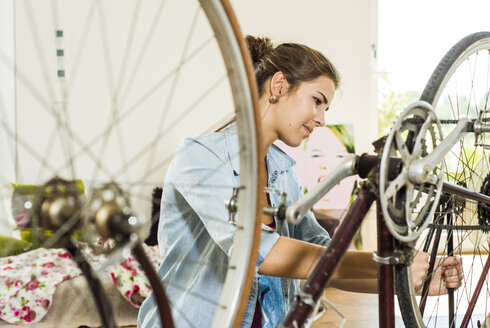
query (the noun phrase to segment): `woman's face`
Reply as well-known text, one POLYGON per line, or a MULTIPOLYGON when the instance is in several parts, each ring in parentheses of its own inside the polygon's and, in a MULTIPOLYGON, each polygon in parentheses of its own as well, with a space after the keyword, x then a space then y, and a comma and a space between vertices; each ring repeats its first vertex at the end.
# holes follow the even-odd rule
POLYGON ((314 80, 307 82, 301 83, 293 92, 287 93, 279 97, 279 101, 276 105, 275 115, 275 127, 278 139, 290 146, 295 147, 300 145, 302 141, 312 133, 314 128, 325 125, 324 116, 325 112, 329 107, 333 99, 335 91, 335 86, 332 80, 325 76, 320 76, 314 80))

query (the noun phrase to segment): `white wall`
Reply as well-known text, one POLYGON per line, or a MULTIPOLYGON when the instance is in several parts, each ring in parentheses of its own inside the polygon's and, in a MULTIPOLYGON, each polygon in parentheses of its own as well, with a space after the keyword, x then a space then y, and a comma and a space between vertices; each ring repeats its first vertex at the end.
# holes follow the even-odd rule
MULTIPOLYGON (((175 50, 178 57, 182 50, 173 45, 186 40, 174 29, 182 24, 182 18, 191 19, 195 8, 180 0, 169 2, 164 10, 178 13, 157 28, 159 42, 152 43, 152 47, 144 52, 143 64, 139 65, 139 54, 143 48, 144 37, 138 37, 130 50, 124 48, 130 34, 129 28, 137 2, 106 1, 100 4, 91 2, 54 2, 37 0, 29 2, 15 1, 16 51, 17 73, 15 97, 13 89, 2 86, 2 91, 12 95, 6 107, 17 115, 19 136, 36 151, 20 146, 16 157, 22 169, 15 179, 6 178, 0 181, 41 184, 47 181, 57 169, 63 177, 102 181, 107 178, 102 169, 96 177, 92 173, 96 164, 91 154, 81 152, 83 145, 105 129, 113 108, 126 108, 147 91, 148 82, 153 86, 166 71, 162 65, 170 60, 162 60, 169 50, 175 50), (67 118, 81 143, 75 140, 68 141, 56 118, 57 113, 63 113, 65 107, 71 111, 67 118), (69 168, 60 171, 71 153, 82 153, 78 158, 75 177, 71 177, 69 168), (58 78, 56 73, 61 64, 66 67, 67 82, 58 78), (65 65, 56 59, 56 50, 61 46, 65 51, 65 65), (54 39, 54 31, 58 29, 64 30, 65 35, 62 41, 54 39), (132 85, 128 92, 116 92, 120 79, 123 86, 132 85), (52 7, 54 3, 65 12, 57 18, 52 7), (68 83, 69 98, 63 94, 64 82, 68 83), (133 67, 139 67, 138 74, 129 79, 133 67), (129 50, 129 60, 125 62, 124 56, 129 50), (37 17, 33 22, 29 15, 37 17)), ((244 34, 260 34, 269 36, 275 41, 292 41, 304 43, 325 53, 339 69, 343 78, 343 83, 327 117, 327 123, 353 123, 357 153, 371 151, 370 143, 376 138, 377 124, 375 83, 373 78, 374 62, 372 47, 376 42, 377 0, 361 0, 249 1, 231 0, 244 34)), ((216 81, 211 76, 221 76, 224 67, 215 67, 211 59, 191 64, 176 83, 178 93, 172 101, 172 108, 178 109, 165 120, 169 124, 190 106, 198 109, 171 126, 163 126, 168 131, 171 127, 176 134, 165 139, 159 138, 154 142, 158 159, 170 157, 182 135, 201 133, 230 114, 232 107, 224 95, 229 94, 227 86, 196 103, 202 79, 216 81)), ((107 140, 92 144, 93 154, 112 171, 119 171, 125 151, 120 151, 119 138, 125 141, 127 157, 153 140, 172 85, 168 84, 144 102, 144 108, 119 124, 107 140)), ((148 169, 144 163, 145 157, 141 156, 141 165, 134 165, 127 172, 127 180, 141 181, 145 188, 138 193, 141 198, 149 196, 149 190, 163 181, 165 167, 156 170, 150 178, 143 175, 148 169)), ((140 11, 137 30, 145 35, 158 8, 159 1, 146 1, 140 11)), ((8 10, 1 8, 2 24, 10 32, 13 25, 13 0, 0 0, 2 6, 10 6, 8 10)), ((191 48, 207 37, 207 28, 199 26, 191 48)), ((13 58, 14 43, 12 33, 9 51, 13 58)), ((2 48, 7 43, 2 35, 2 48)), ((215 47, 209 48, 210 56, 215 47)))
POLYGON ((462 38, 474 32, 490 30, 490 21, 487 16, 490 11, 490 0, 468 0, 463 3, 457 0, 417 0, 403 1, 379 0, 379 68, 388 78, 392 89, 399 92, 405 92, 409 90, 422 91, 436 66, 448 50, 462 38))
POLYGON ((13 220, 10 214, 10 207, 11 189, 7 181, 15 181, 15 176, 14 161, 5 159, 15 158, 14 141, 12 137, 15 130, 15 101, 14 72, 8 62, 13 62, 14 58, 14 0, 1 0, 0 3, 0 104, 0 122, 4 127, 0 128, 0 218, 6 218, 5 220, 0 219, 0 232, 4 233, 11 230, 13 226, 13 220))
POLYGON ((230 0, 244 34, 268 36, 275 42, 285 42, 289 41, 303 43, 319 50, 327 56, 336 66, 340 72, 343 80, 330 111, 326 114, 326 122, 332 124, 339 123, 352 123, 354 127, 356 150, 358 154, 365 152, 372 152, 371 142, 377 138, 378 125, 377 120, 376 89, 376 82, 374 74, 376 70, 376 60, 372 46, 376 50, 377 38, 377 0, 305 0, 301 1, 289 0, 250 0, 246 1, 230 0))

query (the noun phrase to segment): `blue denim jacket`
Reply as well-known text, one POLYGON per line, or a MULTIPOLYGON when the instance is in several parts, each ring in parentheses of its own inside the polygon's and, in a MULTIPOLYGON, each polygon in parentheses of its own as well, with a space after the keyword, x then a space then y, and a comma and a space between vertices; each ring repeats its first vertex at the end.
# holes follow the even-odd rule
MULTIPOLYGON (((164 282, 171 305, 176 327, 211 327, 222 291, 235 227, 228 223, 228 212, 223 203, 231 198, 233 186, 238 186, 240 173, 238 153, 238 141, 235 125, 231 125, 222 131, 184 140, 179 147, 166 175, 163 190, 158 237, 159 245, 163 261, 158 271, 164 282)), ((276 277, 262 276, 256 273, 241 327, 250 327, 254 314, 257 298, 262 308, 263 318, 263 327, 273 327, 283 319, 298 287, 298 282, 276 277)), ((287 204, 292 203, 303 194, 298 177, 291 168, 296 162, 273 144, 267 153, 268 187, 287 192, 287 204)), ((328 234, 318 223, 310 211, 301 223, 295 226, 284 223, 281 235, 325 246, 330 240, 328 234)), ((159 318, 152 294, 142 303, 137 322, 139 327, 159 327, 159 318)), ((276 232, 270 232, 262 230, 258 256, 257 267, 262 263, 280 235, 276 232)), ((270 194, 271 206, 277 206, 280 201, 280 195, 270 194)))

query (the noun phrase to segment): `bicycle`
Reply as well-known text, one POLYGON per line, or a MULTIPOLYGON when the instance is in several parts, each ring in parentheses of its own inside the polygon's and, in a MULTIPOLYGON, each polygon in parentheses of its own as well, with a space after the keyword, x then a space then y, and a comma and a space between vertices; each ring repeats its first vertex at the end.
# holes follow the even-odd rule
MULTIPOLYGON (((186 92, 178 91, 178 82, 184 74, 183 62, 191 63, 195 55, 213 43, 215 54, 223 53, 225 64, 214 84, 219 84, 220 76, 230 76, 231 90, 224 92, 233 95, 238 127, 241 131, 241 179, 240 196, 235 198, 230 185, 230 218, 238 227, 224 290, 214 327, 238 326, 253 274, 260 225, 254 221, 263 208, 256 191, 263 189, 258 155, 256 134, 258 121, 254 119, 253 108, 256 98, 251 71, 238 28, 227 1, 202 1, 201 6, 211 22, 211 34, 218 35, 216 43, 206 40, 196 45, 192 43, 193 32, 185 40, 171 39, 181 45, 182 52, 167 60, 177 66, 163 74, 156 69, 163 56, 153 33, 165 34, 165 30, 156 28, 165 3, 156 1, 151 8, 138 3, 133 7, 118 2, 117 7, 124 15, 108 15, 104 5, 94 1, 74 7, 52 1, 48 14, 43 2, 20 2, 16 4, 17 15, 26 14, 19 24, 27 29, 18 31, 18 39, 33 42, 17 45, 21 51, 14 64, 12 53, 2 47, 1 65, 13 74, 23 89, 17 96, 17 109, 42 108, 51 124, 39 124, 42 115, 38 111, 16 112, 18 121, 29 122, 29 118, 35 117, 34 124, 28 127, 16 126, 9 106, 2 104, 2 127, 0 134, 3 146, 2 163, 8 164, 0 179, 4 203, 11 199, 4 195, 11 187, 11 182, 36 184, 38 192, 29 206, 34 208, 32 232, 46 248, 58 242, 68 245, 77 259, 81 259, 71 238, 78 231, 80 219, 88 217, 84 224, 92 238, 98 224, 108 236, 117 239, 118 251, 109 252, 109 261, 95 269, 87 267, 86 276, 90 282, 98 281, 91 271, 102 272, 131 248, 145 262, 138 245, 140 238, 136 228, 142 224, 134 213, 145 213, 146 204, 139 204, 128 212, 129 204, 139 203, 140 198, 148 198, 149 190, 160 182, 167 159, 155 162, 155 143, 165 134, 153 125, 167 121, 169 115, 173 120, 165 126, 173 128, 182 117, 178 113, 163 114, 160 122, 153 119, 151 109, 159 104, 159 100, 152 98, 156 91, 175 92, 163 102, 168 108, 175 99, 188 100, 186 92), (133 131, 134 110, 138 108, 146 115, 145 130, 151 125, 156 131, 151 141, 139 140, 134 156, 128 160, 125 150, 110 151, 137 140, 137 134, 128 140, 123 132, 133 131), (92 95, 106 94, 100 104, 87 103, 87 90, 76 92, 78 75, 85 75, 89 83, 85 85, 92 95), (154 14, 152 21, 142 23, 148 32, 142 39, 134 42, 140 13, 145 11, 154 14), (90 49, 97 49, 101 61, 97 66, 88 61, 84 63, 85 42, 91 42, 90 49), (70 17, 83 14, 87 17, 81 32, 79 25, 69 34, 70 17), (105 108, 105 116, 94 110, 89 114, 101 120, 83 120, 80 114, 91 110, 91 106, 105 108), (81 50, 69 63, 71 40, 80 40, 81 50), (40 52, 39 66, 22 57, 31 53, 34 48, 40 52), (55 231, 53 236, 36 235, 37 226, 55 231), (92 83, 101 72, 106 72, 105 84, 92 83), (108 50, 111 43, 121 51, 112 64, 113 52, 108 50), (45 88, 47 99, 31 81, 32 75, 38 78, 38 87, 45 88), (37 25, 35 17, 41 17, 50 24, 46 27, 37 25), (120 79, 116 84, 113 65, 120 67, 120 79), (149 81, 140 77, 140 72, 154 72, 149 81), (118 39, 119 28, 128 33, 126 40, 118 39), (82 188, 71 182, 80 178, 88 186, 82 188), (132 222, 128 225, 112 224, 113 219, 132 222), (50 128, 55 130, 50 138, 42 138, 50 128), (41 34, 52 40, 48 46, 42 41, 41 34), (91 30, 96 19, 101 32, 91 30), (134 164, 146 154, 146 163, 134 164), (61 204, 66 213, 49 204, 61 204), (48 208, 48 217, 41 211, 43 205, 48 208), (109 215, 97 212, 102 208, 108 209, 109 215), (138 175, 142 171, 151 171, 153 175, 138 175), (172 86, 167 86, 169 76, 174 78, 172 86), (89 215, 85 215, 86 208, 82 202, 96 207, 88 206, 89 215), (96 36, 95 41, 86 36, 90 32, 96 36), (134 59, 133 49, 142 49, 134 59), (52 178, 58 176, 68 177, 63 180, 52 178), (79 168, 88 164, 87 172, 79 168), (34 170, 29 162, 38 163, 34 170), (43 50, 44 46, 49 47, 53 52, 43 50), (39 153, 39 149, 46 149, 45 154, 39 153), (103 133, 89 133, 97 129, 103 133), (107 124, 97 125, 105 119, 107 124)), ((177 13, 169 17, 182 25, 181 17, 187 17, 192 30, 201 33, 210 29, 201 26, 202 13, 197 8, 193 17, 176 7, 177 13)), ((95 294, 103 324, 109 327, 115 325, 110 308, 104 305, 110 302, 103 293, 95 294)), ((360 215, 374 198, 370 192, 362 192, 352 210, 360 215)), ((389 296, 394 294, 387 277, 393 276, 390 264, 381 264, 383 289, 389 296)), ((378 250, 378 260, 386 262, 403 261, 403 257, 391 257, 390 248, 378 250)), ((319 302, 303 298, 299 305, 306 313, 319 302)), ((409 278, 408 259, 406 263, 396 267, 408 276, 404 281, 412 289, 409 278)), ((418 123, 399 123, 403 128, 416 135, 418 123)), ((363 156, 358 159, 370 167, 378 162, 378 158, 363 156)), ((182 108, 204 108, 203 99, 199 98, 182 108)), ((379 322, 390 324, 392 320, 391 311, 385 311, 379 322)), ((347 236, 350 228, 342 226, 335 235, 347 236)), ((391 238, 386 229, 380 226, 381 235, 390 242, 391 238)), ((11 207, 4 207, 3 217, 10 217, 11 207)), ((64 327, 71 318, 62 318, 57 324, 64 327)), ((212 124, 201 130, 212 130, 221 124, 212 124)), ((392 204, 391 211, 400 212, 399 204, 392 204)), ((404 305, 403 309, 415 307, 412 300, 404 305)), ((228 113, 219 123, 224 123, 234 114, 228 113)), ((223 108, 213 98, 210 102, 215 107, 223 108)), ((159 290, 159 283, 153 283, 154 292, 159 290)), ((209 90, 205 89, 202 97, 209 96, 209 90)), ((368 172, 363 169, 361 176, 368 177, 368 172)), ((146 263, 146 271, 152 272, 151 266, 146 263)), ((68 312, 69 317, 75 314, 75 308, 68 312)), ((439 202, 433 199, 431 209, 439 202)), ((168 137, 166 141, 174 141, 176 137, 168 137)), ((487 35, 483 46, 488 48, 487 35)), ((437 188, 429 192, 437 195, 437 188)), ((95 292, 100 290, 95 282, 95 292)), ((331 265, 326 272, 333 272, 331 265)))
POLYGON ((394 327, 394 295, 397 295, 404 324, 408 327, 457 326, 478 326, 488 318, 490 297, 488 274, 490 265, 488 232, 490 228, 486 207, 489 203, 488 188, 488 158, 485 134, 490 130, 485 115, 488 111, 488 60, 482 62, 480 57, 488 56, 490 45, 490 32, 480 32, 468 36, 456 44, 443 58, 431 77, 421 97, 421 101, 411 105, 400 115, 388 137, 374 143, 378 155, 349 156, 337 169, 305 197, 282 211, 289 222, 298 222, 304 213, 333 186, 346 176, 356 174, 367 180, 359 192, 356 200, 349 210, 315 270, 298 296, 282 327, 297 327, 309 324, 308 316, 322 304, 325 309, 328 305, 322 298, 323 290, 357 230, 372 203, 377 202, 378 250, 373 259, 378 262, 379 317, 380 327, 394 327), (443 295, 429 301, 433 307, 427 310, 427 295, 431 277, 437 270, 436 256, 465 256, 469 245, 472 258, 469 269, 465 268, 464 285, 456 291, 449 290, 444 302, 448 303, 447 310, 438 311, 443 295), (412 283, 410 265, 415 251, 431 252, 429 274, 419 298, 412 283), (469 98, 463 99, 450 93, 452 84, 461 87, 461 83, 469 88, 469 98), (453 106, 448 108, 439 103, 443 94, 453 106), (475 136, 474 144, 468 143, 464 136, 471 131, 475 136), (483 312, 478 316, 472 314, 477 305, 483 312), (480 269, 481 274, 473 279, 472 273, 480 269), (443 117, 439 123, 438 115, 443 117))

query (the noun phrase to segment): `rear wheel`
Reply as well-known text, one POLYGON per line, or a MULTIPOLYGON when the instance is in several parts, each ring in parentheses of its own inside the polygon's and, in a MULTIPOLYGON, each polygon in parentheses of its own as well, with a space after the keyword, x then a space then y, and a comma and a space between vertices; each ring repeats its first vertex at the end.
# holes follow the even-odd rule
MULTIPOLYGON (((186 136, 203 134, 217 129, 235 116, 238 129, 240 173, 239 185, 195 187, 212 193, 216 188, 239 189, 235 235, 229 264, 201 262, 201 265, 225 265, 227 274, 214 323, 215 327, 239 326, 254 274, 260 226, 256 225, 259 173, 255 107, 257 102, 253 73, 245 44, 228 1, 201 0, 141 1, 31 1, 14 1, 5 13, 13 16, 11 38, 3 38, 0 44, 0 91, 0 223, 4 232, 16 227, 40 248, 61 247, 75 239, 89 243, 94 252, 101 251, 93 241, 96 237, 111 238, 116 247, 109 252, 104 251, 104 260, 95 268, 103 278, 111 263, 121 261, 138 242, 146 237, 151 222, 152 190, 161 185, 168 166, 180 141, 186 136), (139 231, 130 227, 126 239, 109 223, 100 232, 100 222, 94 219, 103 207, 108 222, 118 215, 144 228, 139 231)), ((45 324, 49 327, 88 324, 76 321, 78 311, 93 300, 90 294, 81 292, 76 302, 62 317, 45 324)), ((210 295, 200 295, 204 302, 215 302, 210 295)), ((215 219, 229 226, 228 216, 215 219)))
MULTIPOLYGON (((396 289, 402 316, 406 327, 478 327, 478 322, 483 323, 490 311, 490 292, 488 272, 490 216, 486 206, 456 196, 443 193, 439 207, 435 214, 433 222, 421 235, 416 242, 415 252, 422 251, 430 253, 434 266, 429 277, 440 274, 440 259, 449 256, 461 257, 464 274, 462 287, 445 295, 436 295, 425 298, 417 295, 425 292, 415 291, 412 283, 410 266, 400 265, 396 267, 396 289), (476 300, 474 310, 465 316, 472 299, 476 300), (480 280, 481 291, 476 288, 480 280)), ((455 45, 445 56, 435 70, 422 94, 421 99, 432 105, 441 123, 442 135, 446 136, 455 126, 458 119, 465 116, 475 121, 480 115, 483 122, 488 124, 486 111, 490 110, 490 32, 481 32, 467 36, 455 45)), ((469 134, 456 145, 445 157, 445 173, 444 180, 490 196, 488 185, 489 177, 489 153, 485 144, 489 144, 489 138, 481 133, 476 140, 477 146, 473 134, 469 134)), ((444 291, 443 286, 436 286, 435 290, 444 291)))

